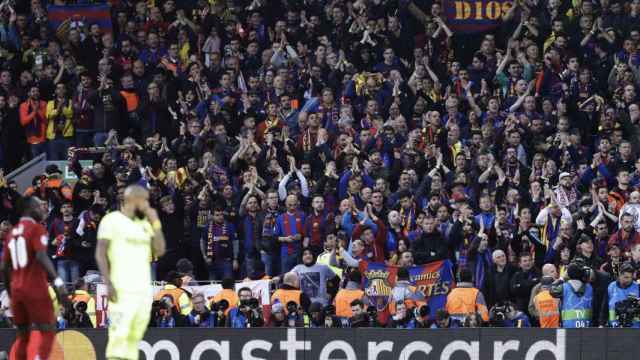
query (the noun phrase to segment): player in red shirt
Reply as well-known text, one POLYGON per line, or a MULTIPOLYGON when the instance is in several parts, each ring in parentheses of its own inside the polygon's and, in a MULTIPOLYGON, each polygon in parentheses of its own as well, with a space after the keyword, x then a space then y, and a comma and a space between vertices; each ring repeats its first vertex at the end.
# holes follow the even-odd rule
POLYGON ((54 288, 60 301, 67 299, 64 283, 57 275, 53 265, 47 254, 48 237, 46 229, 41 225, 41 221, 44 217, 44 212, 40 200, 35 197, 25 198, 21 219, 7 234, 4 241, 3 257, 1 265, 5 278, 5 282, 11 285, 7 288, 11 301, 11 307, 18 332, 16 340, 13 346, 11 359, 48 359, 52 346, 55 334, 55 319, 53 311, 53 304, 48 289, 48 281, 47 276, 54 280, 54 288))

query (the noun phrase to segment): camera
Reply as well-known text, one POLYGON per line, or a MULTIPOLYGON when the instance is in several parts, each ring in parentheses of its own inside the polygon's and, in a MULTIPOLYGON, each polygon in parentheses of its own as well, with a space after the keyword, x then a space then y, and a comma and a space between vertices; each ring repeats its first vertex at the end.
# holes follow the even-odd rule
POLYGON ((629 328, 633 326, 634 319, 640 317, 640 298, 633 295, 629 295, 626 299, 615 304, 615 313, 618 320, 618 327, 625 327, 629 328))
POLYGON ((76 311, 80 312, 81 313, 85 313, 87 310, 87 303, 83 301, 78 301, 80 302, 75 303, 74 307, 76 311))
POLYGON ((289 314, 294 313, 294 314, 296 313, 298 309, 298 305, 295 302, 291 301, 286 304, 287 313, 289 314))
POLYGON ((256 298, 252 298, 248 300, 248 306, 252 309, 257 309, 261 306, 256 298))
POLYGON ((581 280, 588 283, 594 274, 594 270, 588 265, 587 264, 583 258, 577 257, 570 263, 570 265, 574 265, 580 268, 580 271, 582 275, 581 278, 575 280, 581 280))
POLYGON ((492 312, 492 320, 501 322, 507 319, 508 308, 507 304, 502 303, 498 303, 493 307, 492 312))
POLYGON ((214 312, 222 312, 226 311, 229 307, 229 303, 227 300, 223 299, 216 303, 212 303, 211 306, 211 311, 214 312))
POLYGON ((506 322, 510 320, 508 315, 514 310, 513 305, 509 302, 498 302, 495 306, 491 308, 490 315, 490 323, 492 327, 506 327, 506 322))

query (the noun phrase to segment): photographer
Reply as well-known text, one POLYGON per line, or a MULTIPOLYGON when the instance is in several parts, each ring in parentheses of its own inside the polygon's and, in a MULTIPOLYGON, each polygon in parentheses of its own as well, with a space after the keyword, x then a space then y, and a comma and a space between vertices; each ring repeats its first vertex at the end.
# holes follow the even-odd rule
POLYGON ((258 300, 252 297, 251 288, 245 287, 238 291, 240 302, 238 307, 230 310, 227 320, 227 327, 236 328, 251 328, 264 326, 264 321, 258 300))
MULTIPOLYGON (((85 303, 84 307, 86 312, 90 319, 92 324, 96 323, 95 322, 96 304, 94 299, 88 292, 88 286, 84 280, 81 278, 76 281, 74 293, 70 295, 71 302, 75 305, 81 302, 85 303)), ((91 327, 95 327, 94 325, 91 327)))
POLYGON ((221 301, 211 303, 211 312, 214 318, 215 327, 225 327, 227 320, 227 314, 230 312, 229 307, 229 302, 225 299, 219 300, 221 301))
POLYGON ((476 328, 485 326, 479 313, 473 313, 475 314, 471 314, 467 317, 465 319, 462 325, 462 327, 467 328, 476 328))
MULTIPOLYGON (((431 326, 431 322, 429 318, 430 310, 429 305, 422 305, 422 306, 414 308, 415 328, 428 328, 431 326)), ((480 318, 479 320, 481 323, 482 321, 480 318)))
POLYGON ((276 303, 272 305, 271 314, 269 321, 269 327, 286 327, 287 323, 287 318, 285 312, 284 306, 280 303, 276 303))
POLYGON ((396 313, 390 319, 389 323, 387 327, 392 328, 400 328, 411 329, 415 328, 415 322, 412 311, 409 311, 404 301, 397 301, 395 305, 396 307, 396 313))
MULTIPOLYGON (((325 313, 323 308, 321 304, 317 302, 315 302, 310 305, 309 310, 309 322, 308 326, 312 328, 316 328, 333 327, 331 326, 325 326, 325 313)), ((326 319, 330 322, 331 322, 331 319, 326 319)))
POLYGON ((633 281, 634 269, 630 263, 623 263, 620 268, 617 280, 609 284, 604 300, 602 303, 600 314, 600 323, 602 327, 606 322, 611 327, 627 327, 640 328, 640 319, 637 318, 637 307, 632 306, 635 302, 631 301, 629 307, 625 301, 626 299, 640 297, 640 287, 633 281))
POLYGON ((182 318, 175 307, 172 304, 171 300, 165 297, 160 300, 158 300, 157 311, 153 314, 151 326, 161 328, 170 328, 181 327, 184 323, 182 318))
POLYGON ((500 327, 515 328, 530 327, 531 325, 529 319, 526 314, 516 309, 512 302, 507 301, 496 304, 490 311, 490 323, 492 327, 500 327))
POLYGON ((63 319, 64 318, 63 324, 65 324, 59 328, 93 328, 89 315, 87 313, 87 303, 83 301, 79 301, 74 303, 72 307, 64 307, 63 319))
POLYGON ((360 299, 356 299, 350 302, 352 315, 349 320, 350 320, 350 324, 352 328, 363 327, 371 327, 371 319, 366 311, 364 303, 360 299))
POLYGON ((303 308, 293 301, 289 301, 286 305, 285 310, 286 308, 286 325, 284 326, 291 328, 304 327, 308 320, 307 316, 305 313, 303 308))
POLYGON ((580 265, 575 262, 573 262, 568 265, 567 274, 570 279, 565 282, 558 280, 552 285, 551 294, 553 297, 561 299, 561 319, 563 328, 579 328, 590 327, 592 318, 593 288, 589 283, 592 273, 590 267, 580 265))
POLYGON ((431 326, 431 328, 458 328, 462 327, 462 323, 458 320, 451 317, 447 310, 443 309, 438 309, 436 313, 436 317, 435 321, 431 326))
POLYGON ((207 307, 205 298, 202 293, 195 293, 192 298, 193 309, 187 316, 187 325, 192 327, 211 328, 215 327, 216 325, 215 321, 216 319, 214 315, 207 307))

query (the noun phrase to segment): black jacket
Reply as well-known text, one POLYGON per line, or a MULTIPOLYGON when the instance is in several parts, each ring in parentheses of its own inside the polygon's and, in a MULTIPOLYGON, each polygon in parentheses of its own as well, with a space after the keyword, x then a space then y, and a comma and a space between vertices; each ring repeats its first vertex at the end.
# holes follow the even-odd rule
POLYGON ((534 267, 528 271, 521 270, 515 273, 511 280, 510 290, 518 310, 520 310, 528 314, 528 305, 532 288, 540 281, 541 273, 538 269, 534 267))
POLYGON ((447 245, 441 233, 437 231, 430 233, 424 233, 415 241, 411 245, 411 249, 413 253, 416 266, 417 265, 425 264, 434 261, 446 259, 448 251, 447 245))
POLYGON ((485 299, 487 303, 487 307, 490 308, 498 302, 507 300, 514 301, 511 291, 511 280, 517 271, 517 269, 510 264, 508 262, 502 272, 498 272, 495 265, 492 266, 485 278, 485 283, 482 291, 485 296, 485 299))

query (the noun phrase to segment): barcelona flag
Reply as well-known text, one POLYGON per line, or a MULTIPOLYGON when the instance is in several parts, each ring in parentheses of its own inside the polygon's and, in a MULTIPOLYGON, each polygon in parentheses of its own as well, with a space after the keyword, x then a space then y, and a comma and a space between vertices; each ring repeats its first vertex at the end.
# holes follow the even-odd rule
MULTIPOLYGON (((417 290, 424 294, 431 311, 430 317, 434 318, 437 310, 445 306, 448 293, 455 285, 452 267, 452 263, 448 260, 442 260, 408 268, 411 285, 415 286, 417 290)), ((361 261, 359 270, 363 274, 364 290, 371 303, 375 304, 379 313, 386 311, 391 291, 396 282, 398 267, 394 266, 390 266, 383 263, 374 263, 361 261)))
POLYGON ((93 24, 98 24, 102 32, 112 32, 111 11, 109 4, 87 4, 85 5, 70 5, 58 6, 52 5, 48 6, 48 17, 50 29, 54 30, 59 38, 64 38, 70 29, 81 24, 87 27, 93 24))

